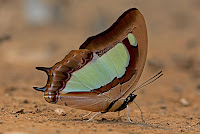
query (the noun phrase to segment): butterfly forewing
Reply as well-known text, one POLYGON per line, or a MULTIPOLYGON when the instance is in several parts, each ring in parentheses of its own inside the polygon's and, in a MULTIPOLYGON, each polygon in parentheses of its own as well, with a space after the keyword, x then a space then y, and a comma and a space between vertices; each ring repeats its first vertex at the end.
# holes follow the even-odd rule
MULTIPOLYGON (((132 86, 131 90, 136 84, 140 77, 144 67, 146 59, 147 53, 147 32, 145 23, 144 18, 140 12, 136 9, 129 9, 129 10, 122 14, 118 19, 110 28, 103 32, 95 36, 89 38, 79 47, 88 49, 97 54, 101 57, 105 55, 111 50, 117 46, 121 43, 125 46, 128 51, 128 55, 130 56, 130 59, 126 68, 125 73, 122 77, 118 78, 119 79, 118 81, 121 85, 121 92, 124 97, 125 97, 132 91, 130 90, 126 90, 131 86, 132 86), (133 43, 130 38, 128 38, 132 33, 135 37, 137 42, 135 43, 138 45, 132 45, 131 42, 133 43)), ((115 49, 118 60, 117 62, 120 62, 120 64, 127 64, 122 62, 126 62, 125 60, 123 61, 120 54, 124 52, 125 51, 121 51, 121 53, 115 49)), ((112 71, 116 74, 116 69, 111 67, 112 71)), ((123 54, 123 58, 125 57, 123 54)), ((114 63, 113 65, 116 67, 114 63)))

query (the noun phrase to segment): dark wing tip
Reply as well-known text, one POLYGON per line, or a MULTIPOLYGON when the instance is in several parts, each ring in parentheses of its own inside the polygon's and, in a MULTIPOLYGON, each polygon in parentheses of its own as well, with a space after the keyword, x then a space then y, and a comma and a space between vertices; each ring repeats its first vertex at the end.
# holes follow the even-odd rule
POLYGON ((33 87, 35 90, 45 92, 46 88, 44 86, 43 88, 33 87))
MULTIPOLYGON (((50 68, 42 67, 36 67, 37 70, 40 70, 46 72, 47 74, 48 75, 50 68)), ((46 88, 46 87, 39 88, 37 87, 33 87, 35 90, 45 92, 46 88)))
POLYGON ((49 70, 51 68, 43 67, 36 67, 37 70, 43 70, 41 71, 49 70))
POLYGON ((126 11, 125 12, 133 10, 139 10, 136 8, 131 8, 126 11))
POLYGON ((50 69, 51 68, 43 67, 36 67, 37 70, 45 71, 48 75, 48 73, 50 69))

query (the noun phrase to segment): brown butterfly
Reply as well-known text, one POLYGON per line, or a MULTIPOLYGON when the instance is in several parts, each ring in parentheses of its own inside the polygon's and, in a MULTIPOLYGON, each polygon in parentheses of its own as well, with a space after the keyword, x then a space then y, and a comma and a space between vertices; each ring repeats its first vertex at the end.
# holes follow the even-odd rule
MULTIPOLYGON (((144 18, 138 9, 132 8, 123 13, 112 26, 103 32, 95 36, 90 37, 80 46, 79 50, 73 50, 61 61, 57 63, 52 67, 48 68, 42 67, 37 67, 35 68, 46 72, 48 76, 47 84, 42 88, 34 87, 34 89, 44 92, 44 97, 47 102, 55 104, 63 104, 70 107, 98 113, 94 116, 91 119, 100 113, 113 112, 120 111, 126 108, 128 109, 128 105, 134 100, 137 95, 134 95, 133 92, 146 84, 145 83, 133 91, 142 73, 145 64, 147 53, 147 31, 144 18)), ((156 77, 160 77, 161 72, 154 77, 151 80, 156 77)), ((131 121, 128 116, 129 121, 131 121)))

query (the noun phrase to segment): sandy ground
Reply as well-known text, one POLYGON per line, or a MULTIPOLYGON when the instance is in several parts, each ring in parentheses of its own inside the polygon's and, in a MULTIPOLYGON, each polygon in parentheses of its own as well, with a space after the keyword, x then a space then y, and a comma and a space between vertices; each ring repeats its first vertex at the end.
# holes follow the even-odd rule
POLYGON ((58 14, 63 16, 57 19, 52 19, 47 23, 40 25, 35 25, 29 24, 24 16, 23 1, 0 0, 0 85, 0 134, 28 134, 49 133, 53 134, 72 133, 88 133, 128 133, 126 134, 136 133, 200 133, 200 48, 200 26, 200 2, 197 0, 170 0, 166 1, 156 0, 140 0, 94 1, 90 0, 84 1, 56 1, 47 2, 49 6, 55 5, 60 6, 58 14), (163 71, 164 76, 152 84, 136 92, 137 95, 136 102, 142 110, 145 122, 142 122, 140 111, 134 103, 130 107, 130 116, 135 124, 129 123, 126 117, 126 110, 121 112, 121 118, 120 120, 117 113, 107 113, 101 115, 89 122, 85 122, 88 118, 81 117, 89 112, 47 103, 43 98, 43 94, 32 89, 33 86, 43 86, 46 82, 46 74, 36 70, 35 66, 51 66, 63 58, 71 49, 77 49, 85 41, 87 37, 94 35, 108 28, 123 12, 132 7, 136 7, 142 12, 146 20, 149 40, 149 47, 146 65, 139 83, 140 84, 161 70, 163 71))

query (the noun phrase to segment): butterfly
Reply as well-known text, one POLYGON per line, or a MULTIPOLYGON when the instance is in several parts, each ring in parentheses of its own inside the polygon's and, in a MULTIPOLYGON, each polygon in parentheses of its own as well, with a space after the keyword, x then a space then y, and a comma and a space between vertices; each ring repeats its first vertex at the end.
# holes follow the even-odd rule
POLYGON ((44 93, 44 97, 47 102, 54 104, 59 104, 78 109, 87 110, 93 112, 98 112, 96 115, 100 113, 113 112, 120 111, 126 108, 128 109, 128 105, 134 100, 137 95, 133 94, 134 90, 143 70, 147 55, 147 49, 148 45, 146 24, 143 16, 139 10, 135 8, 131 8, 123 13, 112 26, 103 32, 95 36, 90 37, 82 44, 78 50, 73 50, 61 61, 49 68, 43 67, 37 67, 35 68, 46 72, 48 76, 47 84, 43 88, 33 87, 33 88, 44 93))

